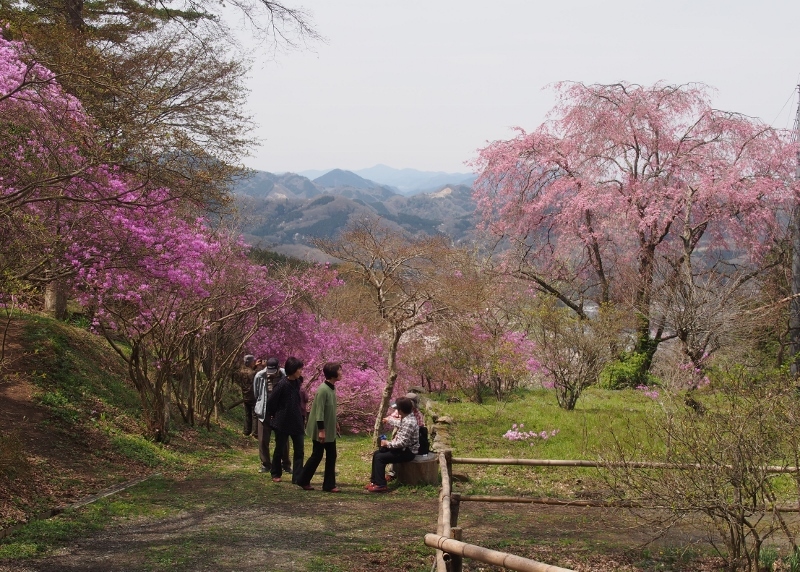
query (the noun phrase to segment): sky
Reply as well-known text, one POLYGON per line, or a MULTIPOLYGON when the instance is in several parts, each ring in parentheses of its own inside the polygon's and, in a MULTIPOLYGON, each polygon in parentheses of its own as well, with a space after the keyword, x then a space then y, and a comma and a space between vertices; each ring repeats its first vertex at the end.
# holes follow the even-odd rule
POLYGON ((774 127, 793 127, 800 76, 800 0, 561 0, 544 2, 533 0, 285 0, 286 4, 306 10, 316 31, 326 39, 298 50, 282 52, 252 50, 253 65, 249 82, 249 110, 258 126, 255 134, 262 143, 245 162, 248 167, 274 172, 341 168, 355 171, 379 164, 430 171, 471 172, 467 164, 489 141, 513 138, 512 126, 531 131, 541 124, 556 101, 552 83, 566 80, 587 83, 613 83, 621 80, 638 84, 702 82, 716 89, 713 107, 757 117, 774 127))

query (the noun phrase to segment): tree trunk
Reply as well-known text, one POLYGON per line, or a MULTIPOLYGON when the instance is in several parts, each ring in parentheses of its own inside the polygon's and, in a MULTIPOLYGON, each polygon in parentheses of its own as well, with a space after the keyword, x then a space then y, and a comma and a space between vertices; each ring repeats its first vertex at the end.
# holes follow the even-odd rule
POLYGON ((636 295, 636 310, 638 314, 638 321, 636 343, 633 351, 644 356, 636 375, 637 379, 644 380, 651 367, 653 357, 658 346, 658 340, 653 338, 650 331, 650 310, 655 258, 655 245, 644 245, 639 256, 639 271, 640 280, 636 295))
POLYGON ((56 279, 47 283, 45 288, 44 303, 45 312, 52 314, 57 320, 63 320, 66 318, 67 298, 66 285, 64 279, 56 279))
POLYGON ((65 15, 67 22, 74 30, 81 31, 85 25, 82 18, 83 8, 83 0, 65 0, 64 5, 65 15))
MULTIPOLYGON (((789 348, 790 367, 792 376, 796 378, 800 375, 800 206, 796 206, 793 214, 792 237, 791 287, 792 299, 790 303, 789 332, 790 341, 789 348)), ((800 157, 798 157, 798 179, 800 179, 800 157)))
POLYGON ((387 361, 388 371, 388 378, 384 388, 381 400, 375 421, 373 431, 373 437, 377 446, 380 446, 380 434, 382 426, 382 420, 388 408, 393 391, 397 376, 396 357, 398 346, 403 333, 395 324, 392 328, 392 338, 390 342, 387 361))
POLYGON ((423 458, 415 459, 409 462, 403 463, 395 463, 394 467, 397 475, 398 482, 405 485, 439 485, 439 467, 438 456, 434 454, 429 454, 423 458))

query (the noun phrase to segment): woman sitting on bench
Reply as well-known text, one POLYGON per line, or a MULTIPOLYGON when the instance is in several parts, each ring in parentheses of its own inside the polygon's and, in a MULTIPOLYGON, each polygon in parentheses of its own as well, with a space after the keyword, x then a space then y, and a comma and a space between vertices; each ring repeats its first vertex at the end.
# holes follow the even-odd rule
POLYGON ((401 419, 397 432, 392 440, 382 440, 380 449, 373 453, 371 483, 366 487, 369 492, 387 492, 388 488, 385 473, 386 465, 392 463, 403 463, 413 460, 419 449, 419 428, 416 418, 413 414, 413 402, 409 399, 404 397, 398 399, 396 403, 401 419))

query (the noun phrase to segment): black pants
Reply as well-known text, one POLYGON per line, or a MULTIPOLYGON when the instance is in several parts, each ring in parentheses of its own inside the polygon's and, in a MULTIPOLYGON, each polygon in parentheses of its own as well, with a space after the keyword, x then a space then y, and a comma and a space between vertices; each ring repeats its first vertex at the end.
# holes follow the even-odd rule
POLYGON ((256 402, 244 402, 245 415, 244 422, 243 433, 246 437, 252 434, 254 429, 254 425, 253 424, 254 418, 257 420, 254 415, 254 407, 256 402))
MULTIPOLYGON (((268 470, 272 468, 272 463, 269 448, 272 430, 268 423, 257 420, 257 425, 259 444, 259 455, 261 463, 268 470)), ((282 466, 284 470, 289 470, 291 463, 289 456, 289 450, 287 445, 284 449, 282 460, 282 466)))
POLYGON ((288 440, 291 436, 293 450, 292 475, 292 483, 296 483, 299 477, 303 467, 304 449, 304 434, 290 435, 281 432, 275 429, 275 448, 272 459, 271 475, 274 478, 282 476, 281 458, 286 450, 288 445, 288 440))
POLYGON ((303 486, 308 486, 321 461, 324 453, 325 459, 324 474, 322 487, 324 491, 329 491, 336 487, 335 476, 335 467, 337 456, 336 441, 322 443, 316 440, 312 440, 312 454, 306 462, 298 479, 296 484, 303 486))
POLYGON ((382 447, 373 453, 371 477, 371 481, 374 485, 381 486, 386 486, 387 483, 385 473, 385 466, 391 463, 401 463, 410 461, 414 459, 415 455, 409 448, 399 449, 391 449, 386 447, 382 447))

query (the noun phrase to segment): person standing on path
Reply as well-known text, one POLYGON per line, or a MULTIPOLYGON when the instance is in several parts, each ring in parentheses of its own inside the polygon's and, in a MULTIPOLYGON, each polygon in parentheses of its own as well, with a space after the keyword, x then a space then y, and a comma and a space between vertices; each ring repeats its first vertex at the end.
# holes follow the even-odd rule
POLYGON ((273 482, 280 482, 282 475, 281 459, 291 436, 293 449, 292 476, 292 482, 296 483, 302 468, 304 453, 304 433, 303 418, 300 407, 300 387, 303 382, 302 374, 303 362, 295 357, 288 357, 284 367, 285 374, 277 384, 268 399, 266 405, 266 412, 270 420, 270 424, 275 433, 275 447, 272 459, 271 474, 273 482))
MULTIPOLYGON (((270 357, 266 362, 266 367, 256 373, 252 383, 256 401, 254 408, 254 413, 257 419, 257 434, 259 442, 260 473, 267 473, 271 472, 272 463, 269 449, 272 430, 267 417, 266 404, 274 388, 282 376, 280 372, 278 358, 270 357)), ((285 471, 292 470, 287 446, 282 457, 282 466, 285 471)))
POLYGON ((328 362, 322 367, 325 380, 318 388, 314 398, 306 427, 306 435, 312 439, 312 452, 295 483, 305 490, 314 490, 310 483, 321 461, 324 453, 325 459, 324 475, 322 487, 323 491, 337 493, 342 491, 336 486, 335 473, 337 455, 336 442, 338 428, 337 423, 337 401, 335 386, 342 376, 341 364, 336 362, 328 362))
POLYGON ((241 368, 235 371, 233 375, 234 381, 241 388, 245 412, 243 433, 246 437, 254 433, 253 419, 254 417, 254 407, 256 403, 253 386, 253 380, 255 372, 255 357, 249 354, 244 356, 244 362, 241 368))

